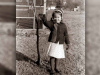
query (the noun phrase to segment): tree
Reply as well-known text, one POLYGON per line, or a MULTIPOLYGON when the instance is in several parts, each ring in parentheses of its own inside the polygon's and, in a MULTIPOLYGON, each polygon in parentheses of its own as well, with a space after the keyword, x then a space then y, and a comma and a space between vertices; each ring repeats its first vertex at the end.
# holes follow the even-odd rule
POLYGON ((69 8, 71 11, 74 7, 73 2, 72 0, 66 0, 66 4, 65 8, 69 8))

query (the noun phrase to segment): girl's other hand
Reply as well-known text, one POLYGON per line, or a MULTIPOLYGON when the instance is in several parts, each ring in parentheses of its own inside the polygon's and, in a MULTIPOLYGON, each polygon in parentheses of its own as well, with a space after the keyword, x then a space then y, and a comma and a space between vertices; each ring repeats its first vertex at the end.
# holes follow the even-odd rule
POLYGON ((70 46, 69 44, 65 45, 67 46, 66 50, 68 50, 70 46))

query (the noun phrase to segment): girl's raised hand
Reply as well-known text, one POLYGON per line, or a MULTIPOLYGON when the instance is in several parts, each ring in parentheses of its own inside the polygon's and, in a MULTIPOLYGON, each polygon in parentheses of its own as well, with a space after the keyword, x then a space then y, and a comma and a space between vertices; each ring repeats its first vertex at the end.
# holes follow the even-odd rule
POLYGON ((39 14, 38 16, 42 19, 44 16, 44 14, 39 14))
POLYGON ((35 17, 38 18, 36 19, 41 20, 40 16, 39 15, 35 17))

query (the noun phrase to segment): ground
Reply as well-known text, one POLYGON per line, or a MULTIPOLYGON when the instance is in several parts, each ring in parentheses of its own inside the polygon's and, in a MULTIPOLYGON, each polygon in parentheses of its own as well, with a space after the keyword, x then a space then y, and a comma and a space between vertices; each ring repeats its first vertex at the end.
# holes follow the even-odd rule
MULTIPOLYGON (((49 44, 48 40, 49 32, 47 29, 41 30, 39 30, 40 39, 39 44, 41 59, 41 66, 39 66, 36 64, 37 58, 37 53, 36 42, 37 38, 36 34, 36 30, 21 29, 17 29, 19 30, 16 30, 16 74, 19 75, 49 75, 50 66, 49 63, 49 56, 47 55, 47 51, 49 44)), ((59 68, 62 72, 62 75, 85 75, 85 13, 83 12, 64 11, 64 15, 63 19, 66 25, 67 25, 70 41, 71 42, 70 44, 71 46, 69 50, 65 51, 66 57, 67 58, 59 60, 59 68)), ((64 47, 66 47, 65 45, 64 43, 64 47)))

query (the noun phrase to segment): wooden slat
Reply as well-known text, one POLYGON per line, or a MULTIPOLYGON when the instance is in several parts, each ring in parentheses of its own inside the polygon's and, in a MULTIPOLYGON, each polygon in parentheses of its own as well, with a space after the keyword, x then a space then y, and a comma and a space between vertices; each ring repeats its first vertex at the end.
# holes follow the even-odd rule
POLYGON ((34 19, 34 17, 15 17, 17 18, 28 19, 34 19))
POLYGON ((31 5, 16 5, 16 7, 31 7, 31 5))
MULTIPOLYGON (((16 5, 16 7, 32 7, 32 5, 16 5)), ((33 6, 36 7, 45 7, 43 6, 33 6)))
POLYGON ((28 11, 30 9, 16 9, 16 11, 28 11))

